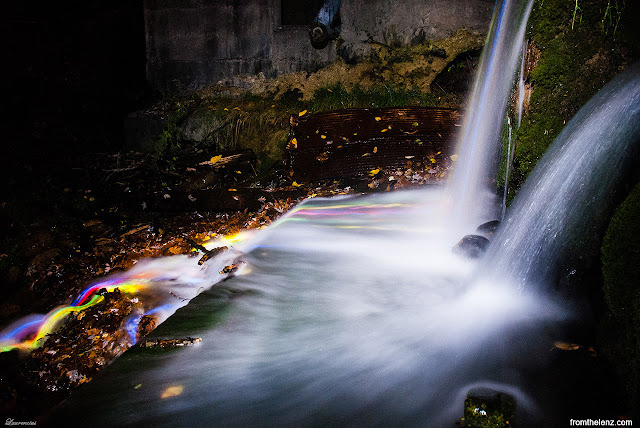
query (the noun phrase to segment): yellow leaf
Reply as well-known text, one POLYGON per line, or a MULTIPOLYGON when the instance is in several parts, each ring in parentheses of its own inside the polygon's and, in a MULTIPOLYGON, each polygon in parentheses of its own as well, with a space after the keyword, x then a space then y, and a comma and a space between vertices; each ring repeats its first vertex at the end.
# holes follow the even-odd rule
POLYGON ((299 184, 295 181, 293 181, 292 186, 296 187, 300 187, 302 185, 300 184, 299 184))
POLYGON ((237 192, 237 189, 233 188, 228 189, 229 192, 237 192))
POLYGON ((293 148, 297 148, 297 140, 296 138, 292 138, 291 140, 291 144, 293 148))
POLYGON ((306 114, 307 112, 307 110, 302 110, 304 111, 299 112, 299 117, 300 117, 306 114))
POLYGON ((223 110, 225 111, 229 111, 229 109, 225 107, 223 110))
POLYGON ((331 93, 334 92, 332 90, 327 88, 327 91, 331 93))
POLYGON ((377 153, 378 148, 376 147, 378 146, 374 147, 373 152, 374 154, 377 153))
POLYGON ((326 135, 321 135, 319 136, 323 139, 326 139, 327 138, 326 135))
POLYGON ((234 172, 238 173, 236 174, 242 174, 242 172, 238 170, 234 172))
POLYGON ((436 163, 436 160, 434 158, 430 158, 431 163, 436 163))
POLYGON ((183 391, 183 386, 171 386, 166 389, 165 389, 161 395, 160 399, 165 399, 175 397, 181 395, 183 391))
POLYGON ((210 159, 210 161, 213 165, 214 164, 221 160, 222 159, 222 155, 217 155, 219 156, 215 156, 210 159))
POLYGON ((369 173, 370 176, 374 176, 378 174, 380 171, 380 169, 372 169, 369 173))
POLYGON ((381 119, 381 117, 375 117, 376 122, 377 121, 380 121, 381 119))
POLYGON ((454 154, 450 156, 451 160, 455 162, 456 161, 458 160, 458 155, 456 154, 454 154))
POLYGON ((234 110, 240 110, 240 108, 238 107, 234 107, 234 110))
POLYGON ((385 132, 389 130, 386 128, 384 129, 382 129, 381 132, 385 132))

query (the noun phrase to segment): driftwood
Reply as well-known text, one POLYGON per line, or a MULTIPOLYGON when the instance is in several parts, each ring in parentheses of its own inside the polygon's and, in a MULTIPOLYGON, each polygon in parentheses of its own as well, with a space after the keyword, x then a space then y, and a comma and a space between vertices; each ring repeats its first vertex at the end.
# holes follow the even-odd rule
POLYGON ((140 345, 145 348, 167 348, 176 347, 191 346, 198 343, 202 342, 202 338, 194 338, 189 337, 181 339, 161 339, 147 340, 140 345))

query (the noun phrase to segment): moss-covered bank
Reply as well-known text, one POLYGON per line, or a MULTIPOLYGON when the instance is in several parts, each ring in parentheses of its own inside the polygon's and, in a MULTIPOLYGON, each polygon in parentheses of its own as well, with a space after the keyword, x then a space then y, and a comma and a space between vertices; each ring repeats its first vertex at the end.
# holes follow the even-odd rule
POLYGON ((603 289, 606 303, 609 310, 602 323, 601 339, 603 348, 608 357, 612 360, 625 384, 629 395, 627 405, 634 407, 635 412, 639 413, 640 393, 640 184, 637 184, 626 199, 617 209, 610 223, 602 245, 602 265, 604 280, 603 289))
POLYGON ((238 76, 228 82, 236 85, 213 84, 181 98, 162 100, 144 112, 161 119, 165 128, 160 135, 143 143, 141 148, 169 160, 184 154, 183 143, 193 143, 200 149, 209 152, 250 149, 258 155, 260 169, 266 169, 281 159, 288 130, 290 115, 305 111, 311 113, 344 108, 367 108, 413 106, 459 107, 463 99, 464 87, 475 65, 484 41, 484 36, 461 29, 451 36, 442 40, 428 41, 411 46, 392 47, 372 40, 372 55, 353 65, 340 59, 330 66, 313 73, 304 72, 287 74, 274 79, 266 79, 255 76, 238 76))
MULTIPOLYGON (((526 74, 527 91, 522 125, 514 134, 517 141, 513 173, 509 184, 510 197, 514 195, 564 126, 591 97, 618 73, 640 59, 640 32, 636 29, 640 18, 640 3, 626 0, 536 0, 529 23, 529 48, 526 74)), ((620 407, 636 416, 640 410, 640 251, 640 188, 636 186, 628 198, 617 210, 610 224, 602 247, 603 289, 605 310, 600 321, 601 327, 595 339, 600 354, 612 363, 626 389, 627 402, 620 407)))
POLYGON ((517 137, 514 174, 510 181, 512 192, 519 188, 563 127, 592 96, 618 73, 640 58, 640 33, 637 29, 639 16, 637 2, 621 0, 536 0, 529 21, 529 69, 527 85, 530 97, 525 104, 525 113, 517 137))

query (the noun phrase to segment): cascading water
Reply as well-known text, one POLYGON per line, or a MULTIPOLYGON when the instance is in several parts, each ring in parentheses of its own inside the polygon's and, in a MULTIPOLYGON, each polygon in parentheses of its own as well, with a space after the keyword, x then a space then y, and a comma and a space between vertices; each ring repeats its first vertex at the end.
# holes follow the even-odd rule
POLYGON ((481 58, 478 73, 467 109, 467 114, 459 142, 457 151, 459 158, 448 185, 451 194, 452 214, 456 219, 455 229, 461 234, 469 233, 468 227, 499 218, 498 204, 495 192, 495 181, 502 129, 507 104, 522 60, 523 42, 527 21, 534 1, 513 1, 505 0, 496 4, 490 30, 481 58))
POLYGON ((251 426, 401 425, 447 426, 459 419, 466 390, 478 386, 491 386, 515 395, 524 418, 535 418, 536 406, 502 367, 515 357, 503 343, 527 330, 539 329, 539 323, 562 318, 561 311, 540 297, 497 284, 471 283, 475 262, 457 257, 451 252, 450 223, 442 188, 371 196, 308 200, 262 234, 235 249, 244 251, 245 271, 195 298, 152 333, 157 337, 199 336, 203 341, 198 346, 171 353, 140 349, 127 353, 68 405, 100 409, 99 417, 90 417, 91 424, 124 425, 129 424, 251 426))
POLYGON ((552 284, 559 271, 558 262, 570 258, 576 259, 579 252, 599 244, 604 225, 616 201, 615 192, 637 162, 636 158, 640 136, 640 64, 635 64, 611 82, 587 103, 563 130, 545 156, 539 163, 520 191, 487 255, 487 259, 493 261, 489 275, 493 280, 514 282, 519 288, 540 284, 552 284))
MULTIPOLYGON (((69 401, 56 417, 63 418, 79 407, 98 410, 85 415, 79 423, 92 426, 156 425, 295 426, 356 425, 361 426, 448 426, 460 417, 466 391, 479 385, 507 392, 517 398, 520 424, 538 426, 544 419, 544 402, 537 399, 536 389, 523 386, 521 370, 543 363, 549 348, 544 325, 560 321, 567 315, 529 283, 549 278, 546 266, 562 252, 552 241, 567 242, 576 230, 591 233, 588 216, 602 217, 601 202, 618 182, 609 169, 623 170, 632 151, 631 143, 638 139, 639 79, 637 65, 607 87, 574 118, 518 198, 482 263, 453 255, 450 250, 460 236, 450 232, 461 224, 450 212, 451 191, 439 188, 362 197, 308 200, 254 238, 235 246, 245 264, 239 275, 200 294, 152 333, 157 337, 202 336, 202 344, 177 351, 133 348, 69 401), (593 158, 611 161, 599 174, 593 158), (571 212, 579 199, 583 211, 571 212)), ((498 141, 506 102, 496 101, 496 114, 467 120, 465 144, 474 146, 462 156, 451 187, 460 197, 459 207, 487 206, 481 199, 489 169, 477 168, 470 162, 492 164, 473 132, 498 141)), ((494 17, 495 31, 524 30, 524 23, 511 24, 502 20, 519 13, 526 18, 531 4, 522 9, 502 3, 494 17)), ((476 83, 473 107, 486 112, 478 97, 506 98, 510 90, 476 83)), ((518 58, 516 53, 496 52, 483 60, 484 73, 497 73, 491 64, 518 58)), ((499 51, 511 49, 495 34, 488 42, 499 51)), ((469 208, 472 222, 483 217, 469 208)), ((510 76, 503 84, 510 87, 514 80, 510 76)))

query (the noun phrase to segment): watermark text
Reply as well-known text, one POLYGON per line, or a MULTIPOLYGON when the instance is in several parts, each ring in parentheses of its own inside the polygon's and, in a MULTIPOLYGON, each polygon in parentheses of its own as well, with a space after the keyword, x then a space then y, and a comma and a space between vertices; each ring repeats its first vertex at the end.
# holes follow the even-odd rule
POLYGON ((595 426, 600 426, 605 427, 609 426, 613 427, 628 426, 632 426, 633 424, 632 420, 624 420, 602 419, 570 419, 569 424, 571 426, 586 426, 590 427, 595 426))

